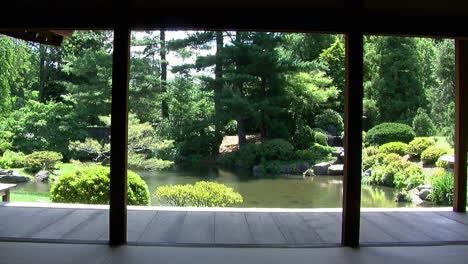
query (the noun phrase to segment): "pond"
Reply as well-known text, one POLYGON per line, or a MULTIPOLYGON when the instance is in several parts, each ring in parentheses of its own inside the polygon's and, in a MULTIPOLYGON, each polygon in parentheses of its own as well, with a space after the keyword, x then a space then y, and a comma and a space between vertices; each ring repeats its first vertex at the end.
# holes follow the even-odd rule
MULTIPOLYGON (((339 208, 342 204, 342 176, 319 176, 303 178, 299 175, 274 175, 255 177, 247 170, 231 170, 212 167, 190 168, 179 167, 171 170, 161 172, 135 171, 147 182, 152 195, 158 186, 172 184, 192 184, 200 180, 214 181, 228 185, 243 196, 245 202, 237 207, 278 208, 339 208)), ((412 206, 411 203, 403 203, 399 204, 394 202, 395 189, 387 187, 362 185, 362 207, 391 207, 412 206)), ((48 192, 51 187, 47 184, 39 184, 29 183, 18 186, 17 191, 42 192, 48 192)), ((152 205, 161 205, 153 196, 152 205)))

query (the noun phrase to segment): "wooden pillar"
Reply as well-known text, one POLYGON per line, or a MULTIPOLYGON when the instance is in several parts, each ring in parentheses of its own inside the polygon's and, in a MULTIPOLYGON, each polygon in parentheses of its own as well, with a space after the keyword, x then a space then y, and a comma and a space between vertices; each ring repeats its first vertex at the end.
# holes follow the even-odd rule
POLYGON ((128 27, 118 27, 114 29, 114 44, 112 74, 112 99, 111 132, 111 149, 110 172, 110 207, 109 230, 109 245, 120 245, 126 243, 127 237, 127 159, 128 138, 127 136, 128 130, 128 93, 129 71, 130 45, 130 31, 128 27))
POLYGON ((359 247, 360 218, 361 184, 362 137, 363 93, 363 33, 354 31, 346 34, 345 38, 346 70, 345 105, 345 113, 344 144, 345 156, 343 186, 343 202, 342 225, 342 246, 359 247))
POLYGON ((454 187, 454 195, 453 210, 456 212, 466 212, 467 182, 467 135, 468 131, 467 126, 468 102, 468 40, 457 40, 455 42, 455 91, 455 168, 454 172, 455 176, 454 187))

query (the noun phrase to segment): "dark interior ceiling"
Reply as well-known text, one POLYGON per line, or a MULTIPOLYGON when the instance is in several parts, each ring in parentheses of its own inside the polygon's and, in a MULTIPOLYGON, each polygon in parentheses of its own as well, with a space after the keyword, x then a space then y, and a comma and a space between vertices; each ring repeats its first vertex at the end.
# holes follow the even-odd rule
POLYGON ((467 0, 296 0, 232 0, 228 1, 216 0, 168 0, 164 1, 146 0, 36 0, 17 0, 2 2, 2 9, 9 9, 8 16, 0 16, 0 28, 32 28, 41 29, 52 28, 59 29, 110 28, 120 25, 129 26, 136 29, 152 29, 156 28, 179 29, 217 29, 260 30, 339 32, 357 30, 373 34, 389 34, 420 35, 450 37, 468 37, 468 27, 465 26, 468 16, 467 0))

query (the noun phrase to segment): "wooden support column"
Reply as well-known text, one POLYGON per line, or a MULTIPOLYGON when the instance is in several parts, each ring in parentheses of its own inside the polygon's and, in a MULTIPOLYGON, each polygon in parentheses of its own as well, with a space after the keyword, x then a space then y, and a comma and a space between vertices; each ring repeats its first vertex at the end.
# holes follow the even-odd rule
POLYGON ((116 27, 114 30, 114 44, 113 55, 112 78, 112 99, 111 132, 110 188, 110 206, 109 229, 109 245, 120 245, 126 243, 127 237, 127 161, 128 136, 128 93, 129 71, 130 45, 130 31, 128 27, 116 27))
POLYGON ((466 212, 467 182, 467 142, 468 124, 467 125, 468 106, 468 40, 456 40, 455 41, 455 81, 455 166, 454 195, 453 210, 456 212, 466 212))
POLYGON ((363 33, 353 31, 347 33, 345 37, 346 71, 345 104, 345 113, 344 144, 345 156, 343 186, 343 202, 342 225, 342 246, 359 247, 360 219, 361 183, 362 138, 363 90, 363 33))

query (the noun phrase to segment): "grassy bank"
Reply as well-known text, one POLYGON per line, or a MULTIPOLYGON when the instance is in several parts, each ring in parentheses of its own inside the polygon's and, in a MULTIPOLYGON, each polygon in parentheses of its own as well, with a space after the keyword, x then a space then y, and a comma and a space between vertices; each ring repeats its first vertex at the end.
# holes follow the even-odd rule
POLYGON ((11 191, 10 201, 13 202, 51 202, 49 193, 39 193, 33 192, 17 191, 13 191, 12 193, 11 191))

